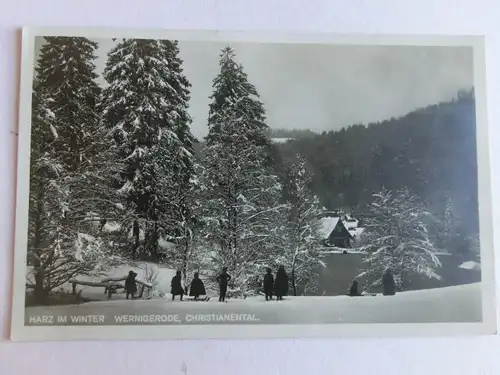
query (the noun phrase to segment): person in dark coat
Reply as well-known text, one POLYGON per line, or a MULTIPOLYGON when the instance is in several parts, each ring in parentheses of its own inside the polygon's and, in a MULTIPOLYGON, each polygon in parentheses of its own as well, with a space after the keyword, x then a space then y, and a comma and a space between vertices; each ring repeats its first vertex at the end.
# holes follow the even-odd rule
POLYGON ((263 284, 266 301, 271 300, 272 300, 273 291, 274 279, 271 268, 267 268, 266 270, 267 272, 264 278, 263 284))
POLYGON ((361 293, 358 288, 358 282, 355 280, 353 280, 352 284, 349 291, 349 296, 361 296, 361 293))
POLYGON ((205 287, 203 281, 199 278, 199 274, 200 273, 196 272, 190 286, 190 291, 189 296, 195 297, 193 298, 198 301, 199 296, 202 295, 206 295, 206 292, 205 287))
POLYGON ((179 295, 181 301, 183 300, 184 290, 182 286, 182 284, 181 271, 177 271, 175 276, 172 278, 171 283, 171 288, 172 300, 175 300, 175 296, 179 295))
POLYGON ((382 278, 383 290, 383 294, 384 296, 395 295, 396 293, 396 286, 392 270, 388 269, 384 274, 382 278))
POLYGON ((224 302, 226 297, 228 283, 231 279, 231 277, 227 272, 227 267, 223 267, 222 272, 219 276, 217 276, 216 280, 219 285, 220 292, 219 297, 219 302, 224 302))
POLYGON ((283 265, 281 265, 278 270, 276 276, 274 283, 274 292, 277 298, 277 301, 283 300, 283 296, 287 295, 288 289, 288 275, 287 275, 283 265))
POLYGON ((127 279, 125 281, 125 287, 126 299, 129 299, 129 294, 133 300, 134 296, 134 295, 137 291, 137 287, 135 277, 136 279, 137 274, 131 270, 128 275, 127 279))

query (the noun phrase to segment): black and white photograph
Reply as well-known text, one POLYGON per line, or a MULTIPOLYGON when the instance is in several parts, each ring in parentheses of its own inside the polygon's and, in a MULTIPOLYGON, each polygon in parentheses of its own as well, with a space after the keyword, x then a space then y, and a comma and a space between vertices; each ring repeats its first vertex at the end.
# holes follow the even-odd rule
POLYGON ((467 37, 395 37, 271 36, 231 33, 69 29, 25 29, 23 43, 17 191, 13 339, 196 338, 291 337, 388 334, 495 333, 492 227, 482 39, 467 37))

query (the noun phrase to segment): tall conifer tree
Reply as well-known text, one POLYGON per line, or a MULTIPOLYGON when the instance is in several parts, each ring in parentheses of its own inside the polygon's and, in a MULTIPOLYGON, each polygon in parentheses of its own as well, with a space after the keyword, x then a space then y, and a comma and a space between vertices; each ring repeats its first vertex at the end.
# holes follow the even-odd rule
POLYGON ((204 215, 206 238, 215 246, 211 256, 212 272, 217 272, 225 265, 232 275, 230 291, 233 295, 247 295, 255 291, 255 281, 261 271, 271 263, 271 255, 276 243, 276 236, 280 211, 281 185, 267 163, 268 142, 266 134, 268 128, 264 121, 265 113, 254 86, 249 83, 241 66, 235 63, 233 51, 228 47, 222 51, 220 64, 221 68, 220 74, 214 79, 214 92, 208 121, 209 132, 202 160, 203 172, 201 177, 204 194, 204 215))
POLYGON ((118 158, 126 164, 117 187, 118 192, 127 198, 129 204, 136 210, 137 218, 143 222, 146 235, 146 248, 149 253, 157 256, 159 236, 163 233, 170 235, 177 233, 179 197, 174 193, 188 186, 193 169, 193 147, 194 139, 190 132, 189 125, 191 120, 187 111, 190 85, 182 71, 182 62, 178 55, 179 50, 175 41, 124 39, 110 51, 105 69, 104 76, 109 85, 104 91, 103 100, 103 119, 105 126, 111 130, 118 150, 118 158))
POLYGON ((96 104, 100 90, 95 82, 94 64, 96 44, 86 38, 58 37, 46 37, 42 46, 37 63, 32 98, 32 132, 29 239, 28 262, 33 268, 33 275, 29 279, 34 281, 36 297, 43 298, 51 290, 63 284, 75 275, 92 271, 104 257, 105 248, 95 234, 92 222, 97 219, 92 212, 94 200, 86 186, 94 186, 95 180, 90 178, 95 170, 92 163, 95 147, 96 136, 99 131, 97 121, 96 104))

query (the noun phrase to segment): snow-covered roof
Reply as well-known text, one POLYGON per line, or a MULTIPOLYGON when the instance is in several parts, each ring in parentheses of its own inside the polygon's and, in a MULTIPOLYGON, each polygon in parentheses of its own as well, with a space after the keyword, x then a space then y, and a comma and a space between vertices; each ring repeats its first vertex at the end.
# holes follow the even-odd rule
POLYGON ((358 237, 359 236, 364 232, 364 228, 360 228, 356 227, 357 228, 352 228, 348 229, 349 233, 354 237, 358 237))
POLYGON ((358 225, 359 221, 351 217, 347 217, 347 221, 344 221, 344 223, 347 229, 353 229, 358 227, 358 225))
POLYGON ((343 220, 344 215, 341 217, 334 216, 330 217, 325 217, 321 219, 321 225, 320 232, 325 239, 328 238, 335 228, 340 219, 352 237, 356 237, 360 236, 364 232, 364 228, 358 228, 358 220, 354 219, 351 216, 350 218, 355 221, 350 222, 343 220))
POLYGON ((338 217, 325 217, 321 219, 321 223, 320 232, 325 239, 328 238, 336 226, 340 218, 338 217))

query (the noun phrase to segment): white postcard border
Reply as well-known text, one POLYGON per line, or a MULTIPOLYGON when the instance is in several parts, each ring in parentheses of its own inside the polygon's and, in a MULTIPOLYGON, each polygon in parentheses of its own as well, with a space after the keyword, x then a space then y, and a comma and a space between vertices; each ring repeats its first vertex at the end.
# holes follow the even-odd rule
POLYGON ((497 330, 497 318, 494 267, 493 224, 490 169, 490 146, 489 142, 486 101, 486 82, 484 37, 480 36, 386 35, 344 35, 250 32, 146 30, 90 28, 52 28, 34 27, 23 29, 18 142, 16 214, 14 265, 14 286, 11 331, 11 339, 17 341, 64 340, 169 339, 220 339, 344 337, 437 336, 457 336, 481 334, 495 334, 497 330), (35 36, 83 36, 91 38, 141 38, 210 41, 226 41, 280 43, 302 43, 367 45, 459 46, 472 47, 474 52, 474 75, 476 103, 476 113, 479 211, 480 229, 482 280, 481 284, 483 321, 479 323, 457 323, 381 324, 369 323, 365 324, 275 325, 202 325, 148 326, 25 326, 25 277, 27 242, 28 210, 29 205, 31 102, 34 61, 35 36))

